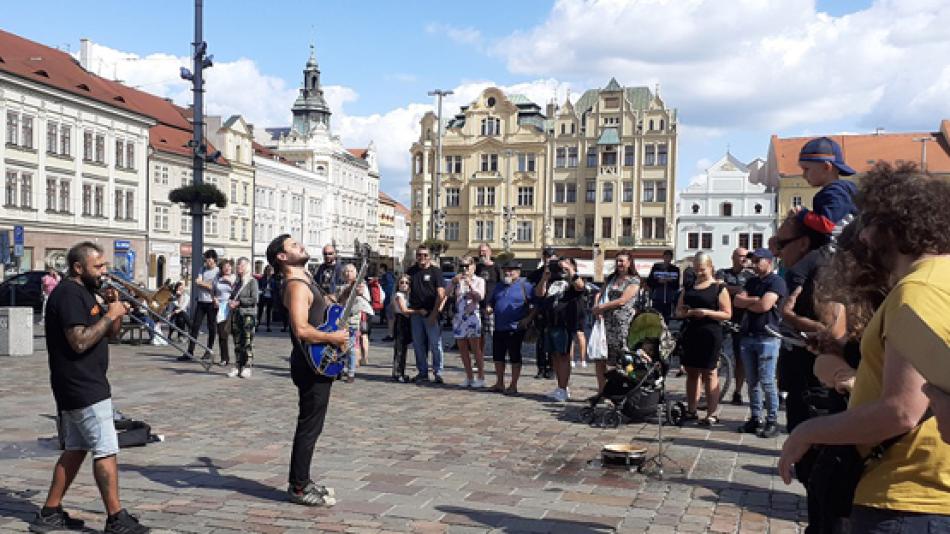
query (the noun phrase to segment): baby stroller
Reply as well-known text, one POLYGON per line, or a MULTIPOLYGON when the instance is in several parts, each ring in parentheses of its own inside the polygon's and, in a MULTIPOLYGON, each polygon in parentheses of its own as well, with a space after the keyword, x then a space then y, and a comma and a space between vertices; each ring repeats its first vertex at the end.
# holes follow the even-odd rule
MULTIPOLYGON (((669 369, 669 356, 675 346, 675 342, 660 314, 650 309, 640 313, 632 322, 628 333, 627 346, 629 351, 622 356, 617 368, 607 372, 603 391, 588 400, 589 405, 580 411, 580 420, 591 425, 599 420, 601 426, 611 428, 619 426, 625 416, 632 422, 642 422, 656 413, 658 404, 665 401, 665 378, 669 369), (607 409, 598 413, 597 407, 605 397, 608 403, 607 409)), ((679 409, 667 409, 667 420, 675 423, 682 415, 679 409)))

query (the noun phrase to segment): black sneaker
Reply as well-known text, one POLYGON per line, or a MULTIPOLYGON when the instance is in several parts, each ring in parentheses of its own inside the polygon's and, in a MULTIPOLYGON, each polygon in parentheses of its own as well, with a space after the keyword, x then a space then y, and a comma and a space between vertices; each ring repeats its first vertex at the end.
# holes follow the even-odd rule
POLYGON ((411 382, 414 383, 419 384, 428 383, 429 381, 428 375, 426 374, 419 373, 411 379, 411 382))
POLYGON ((435 376, 434 374, 434 378, 433 382, 436 384, 444 384, 444 381, 441 375, 440 374, 436 374, 435 376))
POLYGON ((779 429, 776 422, 772 421, 768 421, 758 432, 757 435, 761 438, 772 438, 776 437, 779 433, 779 429))
POLYGON ((335 493, 332 489, 317 485, 310 481, 302 488, 295 488, 292 484, 288 488, 288 495, 289 499, 292 503, 307 506, 320 506, 324 507, 336 505, 336 501, 334 497, 335 493))
POLYGON ((392 336, 388 336, 388 335, 381 339, 382 342, 389 342, 394 341, 394 338, 392 336))
POLYGON ((742 396, 740 392, 736 391, 732 396, 732 401, 731 399, 732 404, 738 406, 742 406, 743 402, 742 396))
POLYGON ((546 369, 543 373, 543 378, 546 379, 551 379, 553 376, 553 371, 550 369, 546 369))
POLYGON ((543 378, 544 374, 544 370, 542 369, 538 369, 537 373, 534 378, 537 379, 539 379, 543 378))
POLYGON ((177 361, 182 362, 191 361, 193 360, 192 356, 187 354, 183 354, 177 358, 177 361))
POLYGON ((42 533, 52 532, 60 530, 82 530, 84 527, 84 521, 77 519, 70 518, 67 512, 63 511, 62 506, 53 510, 51 514, 47 515, 43 515, 39 510, 29 527, 29 532, 42 533))
POLYGON ((749 419, 743 426, 738 429, 739 434, 740 433, 757 434, 761 426, 760 420, 754 419, 749 419))
POLYGON ((106 526, 104 530, 104 534, 144 534, 150 532, 150 529, 140 524, 137 517, 128 513, 124 508, 116 514, 107 518, 106 526))

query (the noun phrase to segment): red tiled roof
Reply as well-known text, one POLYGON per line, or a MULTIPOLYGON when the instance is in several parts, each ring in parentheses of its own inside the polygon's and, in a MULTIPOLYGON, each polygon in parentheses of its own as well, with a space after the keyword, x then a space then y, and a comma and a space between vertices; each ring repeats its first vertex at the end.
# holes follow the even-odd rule
POLYGON ((401 203, 397 201, 395 207, 395 212, 404 215, 407 221, 408 221, 411 216, 411 211, 405 206, 401 203))
POLYGON ((397 203, 397 201, 389 195, 384 192, 380 190, 378 195, 379 201, 391 205, 395 206, 397 203))
MULTIPOLYGON (((950 173, 950 120, 943 120, 938 132, 883 133, 879 134, 837 135, 828 136, 840 144, 846 162, 859 173, 867 172, 878 161, 887 161, 893 163, 899 160, 920 163, 922 153, 920 138, 930 138, 933 142, 927 142, 927 171, 934 173, 950 173)), ((777 167, 779 177, 801 176, 802 172, 798 164, 798 156, 802 146, 813 137, 779 138, 773 134, 770 149, 770 158, 777 167)))
POLYGON ((366 159, 368 152, 368 148, 347 148, 346 150, 356 157, 362 159, 366 159))
POLYGON ((280 155, 268 148, 252 140, 252 146, 256 155, 284 163, 290 165, 295 166, 291 161, 280 155))

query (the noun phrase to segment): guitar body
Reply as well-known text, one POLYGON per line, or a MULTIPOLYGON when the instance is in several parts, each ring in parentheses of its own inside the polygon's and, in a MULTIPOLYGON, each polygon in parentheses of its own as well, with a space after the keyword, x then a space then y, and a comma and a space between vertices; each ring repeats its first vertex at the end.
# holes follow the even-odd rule
MULTIPOLYGON (((334 378, 343 372, 345 365, 344 357, 346 351, 341 351, 337 346, 330 344, 313 344, 309 348, 308 362, 313 370, 318 374, 334 378)), ((344 306, 337 304, 331 304, 327 309, 325 322, 318 327, 319 331, 328 333, 340 330, 339 326, 344 313, 344 306)))

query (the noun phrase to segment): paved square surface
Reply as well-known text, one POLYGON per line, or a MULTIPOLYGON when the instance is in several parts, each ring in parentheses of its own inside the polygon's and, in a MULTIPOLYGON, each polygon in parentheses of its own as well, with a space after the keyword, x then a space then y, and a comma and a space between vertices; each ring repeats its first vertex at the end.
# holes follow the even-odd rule
MULTIPOLYGON (((608 430, 577 423, 580 399, 562 405, 544 399, 554 381, 533 379, 534 365, 527 360, 518 398, 457 387, 464 377, 457 352, 446 351, 446 386, 415 386, 389 382, 392 347, 375 340, 370 360, 353 384, 335 383, 325 429, 315 453, 313 478, 337 490, 338 505, 324 510, 288 504, 285 493, 290 449, 296 414, 296 391, 290 379, 287 359, 291 345, 285 335, 276 332, 257 336, 254 375, 248 380, 226 378, 222 367, 206 374, 197 364, 175 362, 176 352, 164 347, 112 345, 110 373, 116 407, 130 417, 147 421, 166 441, 120 453, 122 503, 148 526, 175 532, 346 532, 351 533, 418 532, 422 533, 537 532, 591 533, 610 532, 801 532, 806 509, 800 485, 784 486, 774 473, 781 438, 768 440, 735 433, 747 414, 746 408, 726 406, 722 425, 711 430, 694 426, 664 429, 673 440, 668 453, 686 470, 681 475, 668 465, 665 480, 591 464, 605 443, 635 441, 655 452, 656 425, 630 424, 608 430)), ((43 339, 38 336, 32 357, 0 357, 0 532, 21 532, 43 501, 56 457, 54 411, 43 339)), ((88 459, 65 501, 66 509, 98 530, 106 520, 88 459)), ((593 368, 577 368, 570 384, 575 400, 593 394, 593 368)), ((670 378, 671 398, 681 398, 682 379, 670 378)))

